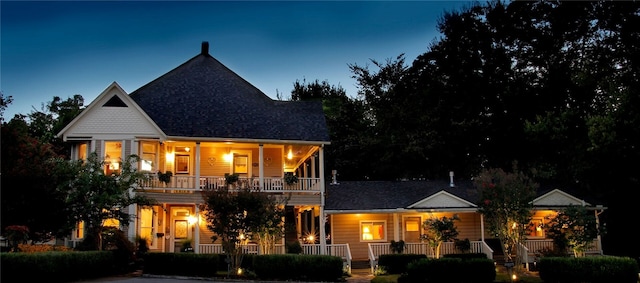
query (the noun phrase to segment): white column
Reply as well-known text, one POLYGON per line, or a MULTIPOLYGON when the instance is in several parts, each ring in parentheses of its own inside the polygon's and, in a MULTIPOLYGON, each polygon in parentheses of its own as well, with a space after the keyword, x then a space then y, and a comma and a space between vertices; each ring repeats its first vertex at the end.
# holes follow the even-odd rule
MULTIPOLYGON (((324 163, 324 146, 320 146, 318 154, 319 154, 319 161, 320 167, 319 165, 320 175, 320 192, 321 202, 319 210, 320 216, 320 228, 320 242, 321 254, 326 254, 326 236, 325 227, 326 217, 324 212, 325 198, 325 193, 324 170, 324 166, 322 166, 324 163)), ((315 172, 315 170, 312 171, 315 172)))
POLYGON ((264 148, 263 144, 259 144, 259 182, 260 190, 263 190, 264 188, 264 153, 263 148, 264 148))
POLYGON ((400 230, 402 226, 399 220, 400 218, 398 214, 399 213, 393 213, 393 219, 394 223, 393 227, 394 235, 394 241, 399 241, 400 239, 400 230))
MULTIPOLYGON (((195 215, 196 219, 194 225, 195 225, 194 234, 194 251, 195 253, 199 253, 200 235, 200 227, 199 223, 200 215, 199 206, 197 203, 195 206, 195 215)), ((196 147, 200 148, 199 147, 199 142, 196 147)))
POLYGON ((139 218, 137 216, 137 212, 138 208, 137 204, 133 204, 128 206, 129 213, 131 216, 132 221, 130 221, 129 225, 127 228, 127 237, 135 243, 136 236, 136 232, 138 225, 139 218))
MULTIPOLYGON (((194 151, 195 159, 195 182, 194 180, 195 185, 195 189, 200 189, 200 174, 201 151, 200 142, 196 142, 195 153, 194 151)), ((197 205, 196 208, 197 210, 197 205)))

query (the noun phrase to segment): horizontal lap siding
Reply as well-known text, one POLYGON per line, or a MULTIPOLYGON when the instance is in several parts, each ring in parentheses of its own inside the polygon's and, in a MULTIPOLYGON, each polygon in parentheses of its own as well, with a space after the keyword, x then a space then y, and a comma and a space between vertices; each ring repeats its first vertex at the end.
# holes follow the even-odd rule
MULTIPOLYGON (((387 240, 382 242, 389 242, 394 239, 394 229, 395 226, 393 214, 335 214, 331 216, 331 233, 332 243, 337 244, 343 244, 348 243, 351 249, 352 257, 356 260, 368 259, 368 242, 364 242, 360 240, 360 221, 386 221, 387 225, 386 229, 386 233, 387 240)), ((481 232, 480 215, 476 213, 458 213, 459 220, 454 222, 459 234, 457 238, 462 240, 467 238, 471 241, 476 241, 481 239, 481 232)), ((454 213, 418 213, 404 214, 404 215, 413 217, 422 216, 422 222, 432 217, 442 218, 444 216, 449 217, 453 217, 454 213)), ((403 232, 403 225, 398 225, 398 233, 402 238, 403 232)), ((398 214, 397 220, 402 222, 403 214, 398 214)))
POLYGON ((386 231, 387 241, 382 242, 389 242, 393 237, 393 226, 394 226, 392 214, 334 214, 331 219, 332 241, 333 244, 343 244, 348 243, 354 260, 361 260, 368 259, 368 242, 362 242, 360 239, 360 221, 386 221, 387 226, 386 231))

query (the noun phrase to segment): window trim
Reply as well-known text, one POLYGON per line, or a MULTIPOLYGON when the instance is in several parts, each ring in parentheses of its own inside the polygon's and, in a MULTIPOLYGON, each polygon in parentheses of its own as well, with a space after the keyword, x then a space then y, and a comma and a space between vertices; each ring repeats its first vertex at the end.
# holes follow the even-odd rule
POLYGON ((388 239, 387 232, 388 227, 387 224, 387 220, 360 220, 359 225, 358 235, 360 242, 370 243, 371 242, 387 242, 387 237, 388 239), (383 238, 379 239, 375 239, 367 240, 363 239, 363 224, 369 224, 373 225, 378 224, 382 224, 383 226, 383 238))

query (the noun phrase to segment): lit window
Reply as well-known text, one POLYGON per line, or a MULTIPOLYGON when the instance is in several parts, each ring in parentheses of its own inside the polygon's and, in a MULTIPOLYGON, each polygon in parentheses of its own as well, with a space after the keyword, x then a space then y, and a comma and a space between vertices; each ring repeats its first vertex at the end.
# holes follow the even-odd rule
POLYGON ((385 231, 386 221, 364 221, 360 223, 360 232, 362 241, 378 241, 386 239, 386 235, 385 231))
POLYGON ((77 155, 78 153, 78 158, 76 159, 82 160, 86 160, 87 156, 87 143, 82 143, 81 145, 80 143, 77 149, 78 149, 77 155))
POLYGON ((154 166, 156 157, 156 145, 155 143, 147 142, 142 142, 141 145, 142 150, 140 166, 141 166, 141 171, 153 172, 155 170, 154 166))
POLYGON ((80 239, 84 238, 84 221, 81 221, 77 223, 74 235, 75 240, 76 239, 80 239))
POLYGON ((544 225, 543 218, 532 218, 530 223, 529 224, 527 233, 528 237, 535 238, 540 238, 544 237, 544 225))
POLYGON ((108 141, 105 144, 105 153, 106 153, 104 161, 105 163, 105 174, 109 175, 120 172, 120 164, 122 161, 121 157, 122 155, 122 142, 108 141))

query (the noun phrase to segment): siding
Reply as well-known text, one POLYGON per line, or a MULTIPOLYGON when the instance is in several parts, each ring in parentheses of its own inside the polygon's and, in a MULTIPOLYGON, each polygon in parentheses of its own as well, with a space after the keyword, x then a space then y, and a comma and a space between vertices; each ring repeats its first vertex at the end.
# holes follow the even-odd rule
MULTIPOLYGON (((369 241, 360 241, 360 221, 386 221, 386 241, 373 241, 376 242, 389 242, 392 240, 401 240, 403 236, 403 227, 402 223, 395 224, 393 214, 335 214, 331 216, 331 232, 332 243, 337 244, 349 243, 354 260, 363 260, 368 259, 368 245, 369 241), (396 225, 398 230, 399 239, 394 238, 396 225)), ((455 224, 459 232, 458 239, 467 239, 474 241, 480 240, 481 234, 480 215, 476 213, 458 213, 460 220, 455 222, 455 224)), ((417 217, 422 217, 422 222, 432 217, 442 218, 443 216, 452 217, 454 213, 408 213, 406 214, 398 214, 397 220, 401 222, 404 216, 417 217)), ((421 233, 425 233, 423 232, 421 226, 421 233)), ((415 241, 406 241, 409 242, 417 242, 415 241)))
MULTIPOLYGON (((92 136, 95 138, 100 138, 107 139, 116 136, 119 138, 131 138, 135 136, 159 136, 160 134, 148 120, 133 107, 102 107, 103 101, 98 101, 95 108, 84 116, 67 131, 66 135, 71 137, 76 136, 92 136)), ((112 96, 106 96, 109 98, 112 96)))

